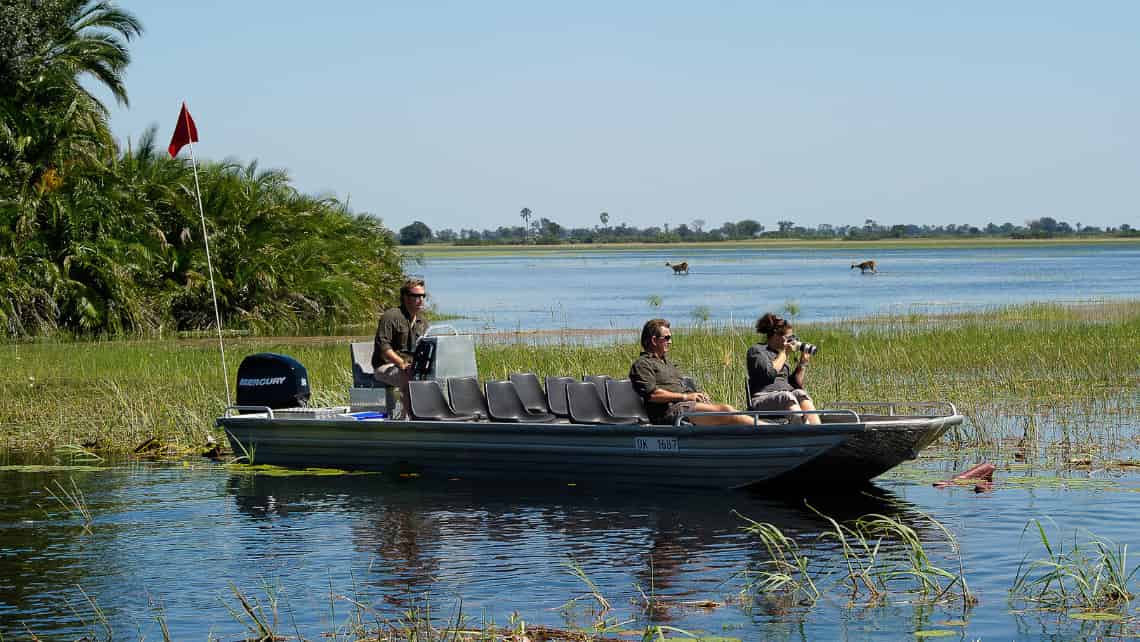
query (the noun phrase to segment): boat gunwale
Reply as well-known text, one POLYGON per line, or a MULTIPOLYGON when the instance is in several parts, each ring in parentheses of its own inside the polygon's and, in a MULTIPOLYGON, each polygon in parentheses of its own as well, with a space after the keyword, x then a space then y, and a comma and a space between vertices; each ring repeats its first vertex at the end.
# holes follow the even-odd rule
POLYGON ((932 430, 959 423, 965 418, 960 415, 933 417, 918 417, 896 420, 861 422, 830 423, 818 425, 798 424, 761 424, 757 426, 730 425, 726 426, 631 424, 597 425, 565 423, 526 423, 479 421, 394 420, 377 418, 349 419, 333 417, 271 417, 264 413, 218 417, 216 424, 223 427, 258 426, 272 426, 276 428, 325 426, 340 429, 355 428, 382 432, 412 429, 419 431, 445 433, 528 434, 536 432, 549 435, 578 434, 585 436, 620 435, 662 437, 694 437, 725 436, 771 438, 783 438, 795 436, 835 435, 914 430, 932 430))

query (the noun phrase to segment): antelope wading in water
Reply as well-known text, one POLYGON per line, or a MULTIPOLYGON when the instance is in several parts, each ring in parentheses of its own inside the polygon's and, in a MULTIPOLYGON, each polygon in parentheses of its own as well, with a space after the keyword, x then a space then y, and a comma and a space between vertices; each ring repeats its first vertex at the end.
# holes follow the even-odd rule
POLYGON ((686 262, 671 264, 670 262, 666 262, 665 265, 672 268, 675 275, 686 274, 686 276, 689 272, 689 264, 686 262))
POLYGON ((857 264, 852 264, 851 269, 859 268, 861 271, 861 273, 865 273, 869 270, 873 273, 877 273, 875 260, 868 260, 857 264))

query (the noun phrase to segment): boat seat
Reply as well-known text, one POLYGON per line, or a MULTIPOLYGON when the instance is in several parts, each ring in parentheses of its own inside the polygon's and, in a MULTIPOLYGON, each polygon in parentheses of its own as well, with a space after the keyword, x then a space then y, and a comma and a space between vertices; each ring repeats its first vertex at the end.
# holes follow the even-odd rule
POLYGON ((451 408, 457 414, 474 416, 478 419, 486 419, 490 417, 487 404, 479 385, 478 380, 474 377, 448 377, 446 382, 451 408))
POLYGON ((699 392, 700 390, 697 386, 695 380, 690 376, 681 376, 681 384, 683 388, 686 392, 699 392))
POLYGON ((608 406, 611 413, 618 416, 636 417, 640 423, 649 423, 648 415, 641 397, 636 391, 629 379, 618 380, 609 378, 605 383, 608 406))
POLYGON ((597 387, 600 396, 608 410, 610 407, 607 399, 606 386, 606 381, 614 379, 612 376, 606 375, 584 375, 581 380, 583 381, 591 383, 597 387))
POLYGON ((462 421, 470 421, 475 419, 474 415, 463 415, 454 412, 449 406, 438 381, 432 380, 414 380, 409 382, 409 398, 408 408, 411 418, 417 420, 462 421))
POLYGON ((354 342, 350 344, 353 382, 353 388, 366 388, 381 387, 385 385, 373 378, 374 369, 371 362, 375 342, 354 342))
POLYGON ((570 414, 567 397, 566 388, 569 383, 575 382, 574 378, 566 377, 548 377, 546 379, 546 394, 548 405, 550 412, 556 416, 563 418, 569 418, 570 414))
POLYGON ((572 423, 597 425, 620 424, 638 424, 638 418, 612 415, 606 408, 596 386, 592 383, 586 382, 571 381, 566 384, 567 402, 572 423))
POLYGON ((548 423, 556 420, 555 414, 531 412, 525 405, 513 381, 487 381, 485 387, 487 405, 491 419, 495 421, 518 423, 548 423))
POLYGON ((509 378, 524 406, 530 413, 550 414, 550 408, 541 384, 537 376, 532 373, 511 373, 509 378))
MULTIPOLYGON (((389 417, 394 417, 397 404, 397 397, 395 393, 395 388, 373 378, 374 369, 371 362, 374 346, 374 341, 354 342, 350 344, 352 379, 352 389, 383 389, 383 405, 389 417)), ((374 401, 375 395, 363 391, 360 396, 365 398, 370 403, 374 401)), ((350 391, 350 398, 355 394, 350 391)))

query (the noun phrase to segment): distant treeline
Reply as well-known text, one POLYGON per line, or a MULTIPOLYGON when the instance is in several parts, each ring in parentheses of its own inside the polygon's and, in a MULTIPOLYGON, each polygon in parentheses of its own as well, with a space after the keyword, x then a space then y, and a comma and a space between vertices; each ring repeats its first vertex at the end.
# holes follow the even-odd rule
MULTIPOLYGON (((109 2, 81 0, 10 0, 0 5, 0 156, 0 336, 149 334, 216 327, 205 247, 191 163, 169 157, 152 129, 122 149, 110 136, 107 109, 78 82, 85 76, 127 103, 122 74, 129 63, 128 42, 142 33, 138 20, 109 2)), ((260 170, 256 164, 205 162, 198 168, 221 315, 225 327, 268 331, 301 330, 374 319, 377 307, 395 301, 403 261, 393 236, 375 217, 353 214, 339 201, 299 194, 284 172, 260 170)), ((178 113, 172 104, 171 128, 178 113)))
POLYGON ((882 225, 868 218, 863 225, 838 225, 822 224, 815 227, 798 226, 792 221, 780 220, 772 230, 755 220, 745 219, 710 228, 700 219, 674 226, 669 224, 640 228, 624 224, 608 226, 608 214, 602 213, 599 225, 589 228, 567 228, 544 217, 530 221, 530 215, 524 217, 524 225, 499 227, 495 229, 442 229, 435 232, 424 223, 417 221, 400 229, 399 236, 401 245, 417 245, 427 243, 445 243, 459 245, 499 244, 624 243, 628 242, 659 243, 763 239, 865 240, 950 237, 957 238, 999 237, 1004 238, 1107 237, 1140 236, 1140 231, 1127 224, 1108 228, 1074 225, 1048 217, 1028 221, 1025 225, 991 223, 983 227, 968 225, 882 225))

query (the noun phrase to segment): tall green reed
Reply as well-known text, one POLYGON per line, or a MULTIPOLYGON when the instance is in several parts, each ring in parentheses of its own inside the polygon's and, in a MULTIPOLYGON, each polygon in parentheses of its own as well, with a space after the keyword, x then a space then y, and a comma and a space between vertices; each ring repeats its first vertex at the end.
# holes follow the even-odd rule
MULTIPOLYGON (((820 346, 806 384, 821 408, 843 401, 948 399, 970 420, 951 437, 964 444, 1000 445, 1003 439, 1028 439, 1035 448, 1044 441, 1110 441, 1140 416, 1140 363, 1140 301, 999 307, 979 312, 934 315, 913 313, 796 326, 797 334, 820 346)), ((350 379, 347 337, 279 338, 240 337, 226 341, 231 381, 224 381, 215 343, 208 339, 25 343, 0 345, 0 353, 11 366, 11 374, 0 381, 0 450, 45 451, 67 444, 101 452, 127 452, 152 436, 177 449, 190 450, 215 434, 214 420, 222 411, 238 364, 245 355, 261 351, 282 352, 298 358, 309 370, 314 404, 345 404, 350 379)), ((535 372, 538 376, 604 374, 624 379, 640 350, 633 330, 625 340, 584 346, 568 340, 551 344, 483 344, 476 349, 481 379, 504 379, 512 372, 535 372)), ((673 359, 714 398, 743 408, 746 402, 744 353, 762 337, 745 327, 708 323, 686 328, 682 321, 674 328, 673 359)))
POLYGON ((1028 556, 1021 561, 1009 592, 1011 598, 1033 602, 1046 609, 1064 609, 1074 607, 1086 610, 1109 608, 1124 608, 1135 597, 1131 584, 1140 566, 1129 567, 1127 545, 1119 545, 1088 533, 1085 542, 1079 542, 1075 531, 1072 544, 1066 549, 1063 541, 1051 541, 1040 520, 1031 520, 1023 530, 1023 535, 1030 530, 1035 531, 1046 554, 1044 559, 1029 560, 1028 556))
POLYGON ((767 560, 745 574, 745 592, 774 599, 786 609, 796 606, 810 607, 831 591, 843 591, 853 603, 860 600, 869 605, 886 604, 892 595, 904 595, 911 601, 927 604, 959 599, 966 608, 977 602, 967 583, 960 549, 954 535, 933 517, 917 513, 924 521, 935 527, 949 548, 950 556, 957 561, 957 572, 935 564, 918 531, 899 517, 880 514, 868 514, 845 523, 816 511, 831 526, 815 537, 816 541, 834 543, 842 560, 841 571, 837 572, 830 565, 826 567, 803 552, 803 548, 795 538, 782 532, 777 526, 745 518, 745 531, 757 538, 768 554, 767 560))

